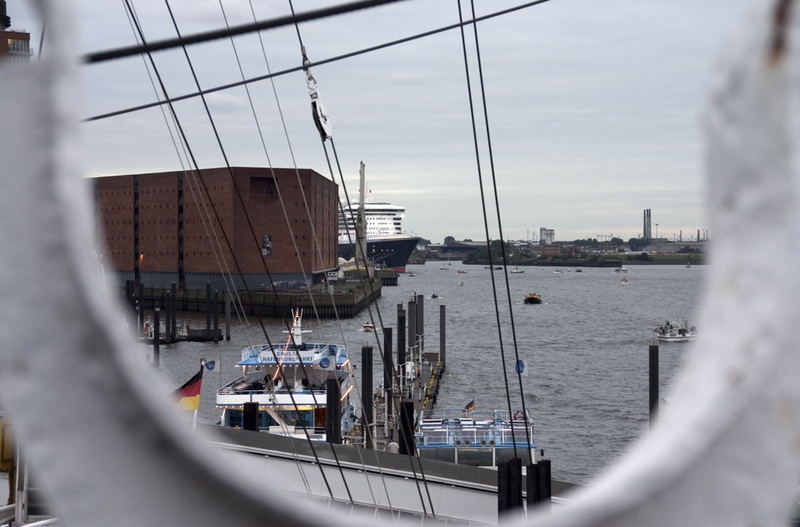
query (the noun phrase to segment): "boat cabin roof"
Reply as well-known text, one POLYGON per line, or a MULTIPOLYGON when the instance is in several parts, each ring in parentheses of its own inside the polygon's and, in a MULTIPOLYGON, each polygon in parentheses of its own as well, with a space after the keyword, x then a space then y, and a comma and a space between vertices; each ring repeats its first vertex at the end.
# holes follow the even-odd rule
POLYGON ((337 367, 343 365, 348 359, 347 349, 343 346, 332 344, 324 344, 304 343, 299 346, 270 345, 266 344, 251 346, 242 350, 242 359, 236 363, 237 366, 282 365, 305 365, 313 365, 327 357, 332 363, 334 356, 337 367))

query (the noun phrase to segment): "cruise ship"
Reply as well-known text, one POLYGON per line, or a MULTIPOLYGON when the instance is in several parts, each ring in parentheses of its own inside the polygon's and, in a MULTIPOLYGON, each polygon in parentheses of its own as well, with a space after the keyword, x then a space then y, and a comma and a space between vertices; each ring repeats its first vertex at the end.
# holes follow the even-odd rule
MULTIPOLYGON (((403 232, 402 224, 405 214, 405 207, 384 203, 365 203, 364 208, 367 249, 367 255, 375 264, 384 266, 404 273, 409 258, 421 238, 403 232)), ((353 258, 356 237, 355 230, 355 221, 358 211, 358 205, 353 204, 345 208, 339 219, 339 256, 346 259, 353 258)))

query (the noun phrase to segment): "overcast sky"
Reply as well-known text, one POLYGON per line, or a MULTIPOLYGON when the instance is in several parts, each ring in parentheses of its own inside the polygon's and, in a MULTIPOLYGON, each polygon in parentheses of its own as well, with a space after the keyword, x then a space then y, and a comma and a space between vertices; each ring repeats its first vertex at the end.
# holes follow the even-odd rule
MULTIPOLYGON (((692 235, 705 225, 702 168, 702 111, 715 58, 745 17, 748 0, 552 0, 547 3, 483 22, 478 26, 503 226, 506 239, 522 239, 543 226, 555 229, 557 241, 610 233, 626 239, 641 234, 642 210, 651 207, 653 227, 661 236, 692 235)), ((373 199, 407 207, 405 229, 438 242, 446 236, 481 239, 484 235, 460 34, 457 30, 314 68, 321 96, 331 116, 336 144, 351 196, 356 195, 358 163, 364 160, 373 199)), ((312 62, 459 21, 455 0, 411 0, 402 3, 300 25, 300 30, 312 62)), ((159 108, 85 124, 88 176, 180 169, 180 164, 159 108)), ((86 117, 156 100, 141 57, 83 67, 86 88, 79 102, 86 117)), ((232 166, 268 165, 243 87, 206 97, 232 166)), ((275 83, 298 166, 330 175, 310 114, 309 99, 302 73, 277 77, 275 83)), ((84 52, 133 44, 134 37, 121 0, 83 0, 77 3, 78 37, 84 52)), ((203 89, 241 79, 229 39, 188 48, 203 89)), ((273 167, 293 166, 270 84, 265 80, 250 87, 273 167)), ((175 105, 201 167, 224 166, 199 98, 175 105)), ((171 5, 183 35, 224 26, 219 0, 172 0, 171 5)), ((273 72, 298 65, 301 57, 294 27, 262 33, 273 72)), ((169 94, 175 96, 195 90, 183 52, 176 50, 155 54, 169 94)), ((163 1, 133 0, 148 41, 176 35, 163 1)), ((246 77, 265 74, 265 63, 256 35, 235 38, 246 77)), ((13 27, 28 29, 37 48, 40 25, 26 0, 6 0, 13 27)), ((259 20, 289 14, 288 0, 252 0, 259 20)), ((248 0, 222 0, 231 25, 252 21, 248 0)), ((518 4, 524 0, 475 0, 478 16, 518 4)), ((480 95, 472 29, 467 32, 474 95, 480 95)), ((490 177, 480 101, 476 98, 485 181, 490 177)), ((343 1, 295 0, 298 13, 343 1)), ((490 209, 491 237, 497 236, 494 208, 490 209)))

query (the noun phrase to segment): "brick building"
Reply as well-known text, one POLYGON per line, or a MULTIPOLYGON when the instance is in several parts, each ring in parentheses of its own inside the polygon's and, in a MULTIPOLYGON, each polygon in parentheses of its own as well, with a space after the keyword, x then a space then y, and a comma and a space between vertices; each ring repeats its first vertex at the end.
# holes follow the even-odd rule
POLYGON ((239 199, 227 168, 204 169, 199 172, 167 172, 94 178, 95 201, 105 244, 104 254, 106 262, 122 280, 138 280, 149 286, 169 286, 173 281, 191 289, 203 288, 208 280, 218 288, 224 288, 222 265, 227 265, 239 288, 243 287, 237 265, 250 288, 257 290, 270 289, 268 273, 281 288, 303 287, 305 278, 317 283, 326 271, 335 269, 337 264, 337 185, 310 169, 299 169, 299 177, 311 217, 310 223, 295 170, 235 167, 231 170, 243 203, 239 199), (285 217, 278 193, 279 189, 286 211, 285 217), (210 204, 203 187, 211 197, 210 204))
POLYGON ((6 12, 6 4, 5 0, 0 0, 0 61, 9 60, 12 62, 28 62, 32 54, 30 46, 30 34, 24 31, 8 30, 11 22, 10 18, 6 12))

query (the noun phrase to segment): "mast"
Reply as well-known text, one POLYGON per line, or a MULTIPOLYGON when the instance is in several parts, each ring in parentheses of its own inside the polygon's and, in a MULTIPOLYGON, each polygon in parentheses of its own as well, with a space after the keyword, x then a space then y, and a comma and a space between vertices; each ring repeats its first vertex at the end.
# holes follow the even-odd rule
POLYGON ((365 192, 365 164, 361 160, 359 172, 359 204, 356 223, 356 240, 357 244, 356 251, 356 261, 358 266, 359 258, 367 272, 368 276, 371 277, 372 273, 368 264, 366 246, 366 235, 365 231, 366 225, 364 212, 365 192))

